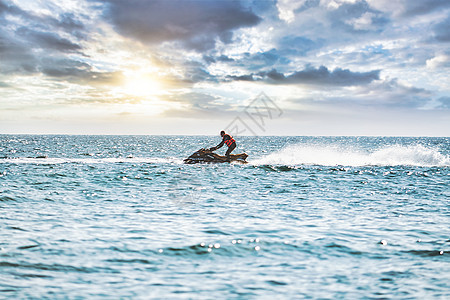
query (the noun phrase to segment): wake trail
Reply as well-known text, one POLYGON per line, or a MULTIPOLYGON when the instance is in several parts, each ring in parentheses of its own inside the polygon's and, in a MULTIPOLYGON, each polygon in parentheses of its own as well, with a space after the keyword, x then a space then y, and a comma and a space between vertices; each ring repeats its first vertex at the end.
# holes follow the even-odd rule
POLYGON ((129 163, 133 163, 140 164, 144 163, 153 164, 180 164, 184 161, 180 158, 161 158, 155 157, 145 158, 141 157, 125 158, 53 158, 6 158, 0 159, 0 163, 27 164, 64 164, 68 163, 85 164, 104 164, 129 163))
POLYGON ((354 149, 350 147, 346 148, 341 145, 292 145, 250 162, 254 165, 315 165, 334 166, 338 165, 349 166, 368 166, 372 165, 381 166, 396 166, 400 165, 417 166, 450 166, 450 157, 439 152, 439 150, 421 145, 404 146, 400 145, 386 146, 371 152, 366 150, 354 149))

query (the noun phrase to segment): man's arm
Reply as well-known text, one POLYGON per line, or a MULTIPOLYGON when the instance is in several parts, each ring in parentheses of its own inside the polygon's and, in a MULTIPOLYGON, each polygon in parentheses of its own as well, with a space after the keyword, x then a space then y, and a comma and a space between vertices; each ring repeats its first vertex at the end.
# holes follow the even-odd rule
POLYGON ((214 151, 220 148, 224 145, 225 140, 224 139, 216 146, 209 149, 212 151, 214 151))

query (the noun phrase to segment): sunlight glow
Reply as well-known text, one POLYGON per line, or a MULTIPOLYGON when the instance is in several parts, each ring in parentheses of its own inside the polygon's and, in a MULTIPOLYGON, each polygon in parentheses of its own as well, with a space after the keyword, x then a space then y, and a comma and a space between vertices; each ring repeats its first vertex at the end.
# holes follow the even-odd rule
POLYGON ((123 87, 123 92, 129 95, 144 97, 156 95, 161 93, 162 91, 161 85, 156 78, 152 75, 147 73, 138 72, 134 72, 130 74, 126 74, 126 79, 125 83, 123 87))

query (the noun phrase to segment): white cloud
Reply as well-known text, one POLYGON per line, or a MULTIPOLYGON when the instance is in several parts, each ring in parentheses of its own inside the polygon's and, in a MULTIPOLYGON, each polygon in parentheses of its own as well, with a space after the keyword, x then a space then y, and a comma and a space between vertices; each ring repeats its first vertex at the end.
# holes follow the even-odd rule
POLYGON ((387 13, 392 13, 395 15, 397 15, 404 12, 405 8, 405 1, 403 0, 366 0, 366 1, 369 5, 371 7, 377 10, 387 13))
POLYGON ((434 69, 440 68, 442 67, 446 68, 450 67, 450 55, 444 54, 440 54, 426 61, 426 64, 427 68, 434 69))
POLYGON ((307 0, 279 0, 276 5, 278 9, 279 14, 279 18, 287 23, 291 23, 295 20, 295 16, 294 11, 302 7, 306 1, 307 0))
POLYGON ((361 17, 346 21, 346 23, 353 26, 355 30, 368 30, 372 28, 372 20, 376 15, 372 13, 368 12, 365 12, 361 17))
POLYGON ((360 1, 361 0, 321 0, 320 2, 321 6, 325 7, 328 9, 333 10, 338 9, 341 5, 346 4, 354 4, 360 1))

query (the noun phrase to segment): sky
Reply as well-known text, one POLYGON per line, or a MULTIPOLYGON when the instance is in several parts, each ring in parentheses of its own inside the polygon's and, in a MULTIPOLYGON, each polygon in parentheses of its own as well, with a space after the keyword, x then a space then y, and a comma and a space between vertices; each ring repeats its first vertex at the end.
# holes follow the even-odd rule
POLYGON ((433 136, 450 136, 450 0, 295 0, 251 1, 167 0, 155 1, 131 0, 0 0, 0 133, 61 134, 144 134, 215 135, 224 128, 236 135, 343 135, 433 136))

